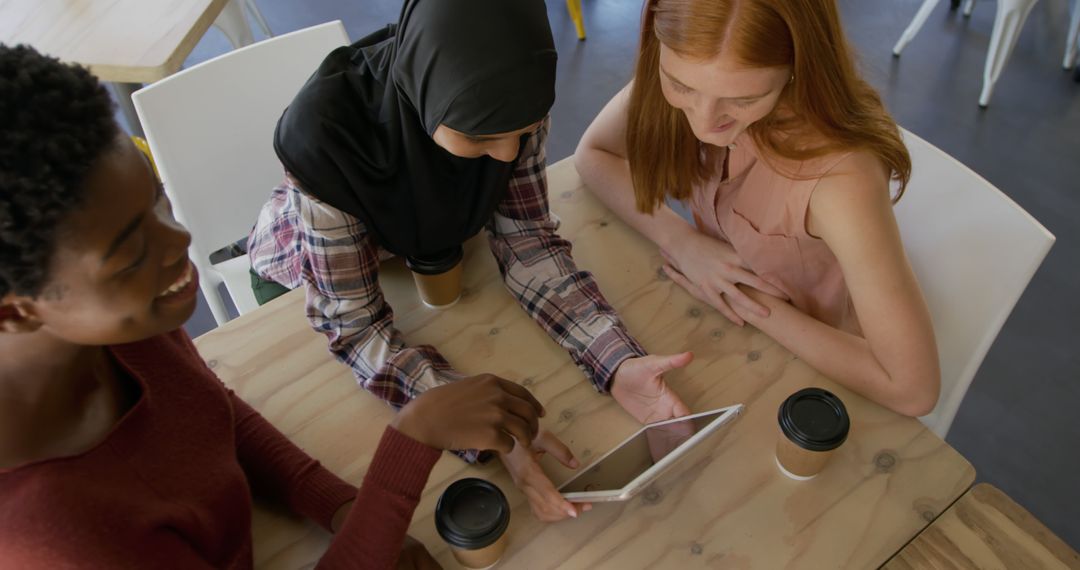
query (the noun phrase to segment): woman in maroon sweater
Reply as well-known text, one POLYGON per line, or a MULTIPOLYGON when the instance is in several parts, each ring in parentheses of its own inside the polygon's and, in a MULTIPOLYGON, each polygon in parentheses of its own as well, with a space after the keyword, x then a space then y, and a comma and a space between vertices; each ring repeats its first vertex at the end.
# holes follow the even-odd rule
POLYGON ((515 440, 533 441, 543 409, 524 387, 490 376, 472 378, 427 391, 400 412, 385 433, 359 492, 311 459, 223 385, 205 365, 181 326, 195 308, 197 275, 186 255, 191 236, 176 222, 149 162, 118 130, 107 93, 89 73, 24 48, 0 46, 0 310, 0 566, 16 568, 251 568, 251 491, 279 502, 337 534, 319 566, 333 568, 439 567, 415 540, 402 549, 413 510, 442 447, 511 450, 515 440))

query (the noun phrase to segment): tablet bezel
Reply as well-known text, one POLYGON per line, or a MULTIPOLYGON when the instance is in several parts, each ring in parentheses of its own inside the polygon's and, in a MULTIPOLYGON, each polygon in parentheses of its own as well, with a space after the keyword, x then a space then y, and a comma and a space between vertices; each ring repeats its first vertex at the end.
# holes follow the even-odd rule
POLYGON ((633 497, 656 479, 690 450, 719 429, 739 416, 744 408, 743 404, 734 405, 653 423, 641 427, 616 446, 581 470, 559 486, 560 490, 565 487, 634 439, 647 429, 714 414, 720 414, 703 428, 681 444, 656 463, 644 471, 620 489, 595 491, 561 493, 564 498, 571 502, 597 502, 624 501, 633 497))

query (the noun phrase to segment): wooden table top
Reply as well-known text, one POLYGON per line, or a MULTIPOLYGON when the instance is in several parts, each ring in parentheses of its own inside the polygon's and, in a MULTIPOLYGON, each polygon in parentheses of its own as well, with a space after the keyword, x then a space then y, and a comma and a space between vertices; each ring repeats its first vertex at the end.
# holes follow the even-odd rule
MULTIPOLYGON (((536 521, 498 461, 475 468, 446 453, 434 468, 410 530, 446 568, 458 567, 435 531, 432 514, 439 494, 453 481, 470 475, 486 478, 501 486, 511 503, 510 545, 501 565, 506 568, 864 568, 880 566, 971 486, 975 470, 965 459, 916 420, 900 416, 862 398, 823 377, 758 330, 734 326, 662 276, 657 249, 614 217, 589 194, 568 158, 548 169, 552 210, 562 219, 561 235, 573 241, 577 264, 594 272, 600 287, 647 349, 659 354, 693 349, 696 361, 666 378, 695 412, 743 402, 748 408, 698 463, 683 473, 661 479, 654 488, 629 502, 599 504, 579 519, 546 525, 536 521), (852 418, 851 435, 817 479, 800 483, 784 477, 774 464, 777 407, 788 395, 808 385, 825 387, 844 399, 852 418)), ((442 312, 421 307, 407 271, 398 259, 383 263, 380 279, 407 341, 436 345, 452 364, 465 373, 489 372, 522 382, 544 403, 549 412, 542 425, 558 434, 585 463, 614 446, 639 426, 609 397, 596 394, 564 351, 554 344, 506 292, 483 238, 475 238, 466 245, 465 295, 455 307, 442 312)), ((328 355, 325 340, 306 325, 303 293, 297 290, 196 340, 199 350, 224 381, 304 449, 347 480, 359 484, 392 410, 357 387, 351 373, 328 355)), ((314 525, 259 507, 254 520, 255 560, 260 568, 298 568, 314 562, 330 538, 314 525)), ((558 485, 570 472, 546 456, 542 464, 558 485)))
POLYGON ((1025 509, 992 485, 982 483, 971 489, 882 568, 882 570, 914 570, 928 568, 939 570, 987 569, 1064 570, 1080 570, 1080 555, 1055 535, 1025 509))
POLYGON ((24 43, 64 61, 86 65, 96 76, 105 81, 132 83, 151 83, 175 73, 229 0, 0 0, 0 42, 11 44, 24 43))

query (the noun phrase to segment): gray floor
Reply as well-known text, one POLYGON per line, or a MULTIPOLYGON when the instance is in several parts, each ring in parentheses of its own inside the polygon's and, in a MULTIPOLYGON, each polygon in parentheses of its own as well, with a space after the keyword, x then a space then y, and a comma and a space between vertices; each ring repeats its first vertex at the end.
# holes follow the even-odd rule
MULTIPOLYGON (((1022 504, 1073 547, 1080 549, 1080 447, 1080 358, 1077 354, 1080 313, 1080 168, 1080 86, 1060 69, 1067 20, 1066 0, 1045 0, 1036 5, 987 111, 976 106, 996 6, 981 1, 969 21, 941 4, 900 60, 891 57, 891 47, 916 10, 921 0, 839 0, 849 36, 860 53, 861 65, 868 80, 880 90, 899 123, 964 162, 1018 202, 1056 235, 1058 241, 1016 308, 980 370, 947 439, 976 466, 979 480, 991 482, 1022 504)), ((579 44, 562 0, 549 1, 549 15, 560 54, 557 100, 548 156, 555 161, 571 154, 582 132, 607 99, 626 82, 632 69, 639 17, 640 0, 584 0, 589 39, 579 44)), ((399 0, 346 1, 342 0, 258 0, 276 34, 340 18, 354 39, 397 16, 399 0)), ((229 50, 223 36, 211 30, 187 62, 190 66, 229 50)), ((214 324, 204 304, 187 327, 195 335, 207 330, 214 324)))

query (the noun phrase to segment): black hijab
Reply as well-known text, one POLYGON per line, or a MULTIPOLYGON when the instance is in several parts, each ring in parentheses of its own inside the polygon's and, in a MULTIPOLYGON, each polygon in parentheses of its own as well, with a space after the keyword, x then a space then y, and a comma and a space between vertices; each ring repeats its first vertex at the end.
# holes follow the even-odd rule
POLYGON ((556 57, 544 0, 405 0, 399 22, 330 53, 285 111, 278 124, 273 144, 282 163, 308 194, 362 220, 384 248, 401 256, 427 256, 458 246, 482 228, 505 193, 514 165, 486 157, 467 159, 455 157, 430 138, 440 123, 468 135, 498 134, 522 129, 544 118, 554 102, 556 57))

